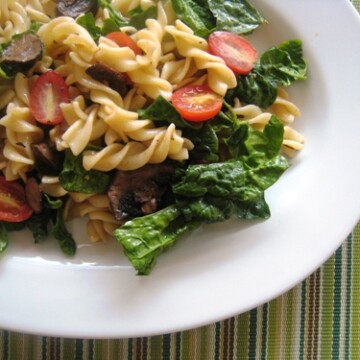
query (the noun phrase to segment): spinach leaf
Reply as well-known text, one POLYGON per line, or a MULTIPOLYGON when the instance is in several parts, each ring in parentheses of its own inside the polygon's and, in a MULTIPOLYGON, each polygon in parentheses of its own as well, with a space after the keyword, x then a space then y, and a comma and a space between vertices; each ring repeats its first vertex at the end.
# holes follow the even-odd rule
POLYGON ((187 0, 171 0, 172 5, 177 16, 181 20, 189 26, 193 30, 196 35, 207 37, 211 31, 215 29, 216 24, 216 20, 209 8, 207 1, 187 0))
POLYGON ((237 76, 237 84, 236 88, 230 90, 226 95, 225 100, 231 103, 235 97, 240 98, 244 103, 257 105, 263 108, 266 108, 273 104, 276 98, 277 94, 277 84, 272 78, 268 78, 260 68, 254 68, 250 73, 245 76, 237 76))
POLYGON ((197 36, 207 37, 213 30, 225 30, 240 34, 251 32, 260 25, 266 22, 257 9, 256 9, 246 0, 172 0, 172 4, 177 16, 191 28, 197 36))
POLYGON ((65 190, 72 192, 87 193, 87 194, 96 193, 100 193, 106 191, 111 180, 110 175, 104 172, 95 170, 86 171, 83 167, 82 162, 82 154, 76 156, 72 154, 71 150, 67 149, 65 152, 65 158, 64 162, 63 169, 59 175, 59 179, 61 184, 65 190))
POLYGON ((102 28, 96 25, 95 19, 92 13, 87 13, 77 18, 76 22, 80 25, 84 27, 89 33, 94 40, 94 41, 98 43, 100 37, 103 36, 107 35, 108 33, 113 32, 119 31, 119 27, 118 26, 113 19, 109 18, 105 19, 102 28))
POLYGON ((261 56, 258 62, 255 66, 258 72, 262 73, 277 84, 284 86, 288 86, 297 80, 301 80, 306 79, 307 65, 303 57, 302 42, 298 39, 294 39, 282 43, 275 47, 269 49, 261 56))
POLYGON ((138 110, 140 118, 144 119, 148 119, 157 122, 171 123, 175 124, 179 128, 192 128, 197 129, 202 127, 202 123, 189 122, 184 120, 174 106, 170 102, 160 95, 156 98, 154 102, 145 109, 138 110))
POLYGON ((130 11, 130 16, 129 25, 134 27, 139 30, 145 28, 146 26, 146 20, 150 18, 155 19, 157 18, 157 7, 155 6, 151 6, 146 9, 147 10, 142 10, 140 6, 138 6, 130 11))
POLYGON ((216 197, 209 195, 193 200, 183 198, 177 199, 176 204, 181 211, 187 221, 197 220, 203 223, 210 223, 221 222, 229 219, 234 216, 244 219, 267 219, 270 215, 270 210, 264 198, 264 194, 262 193, 256 198, 250 201, 240 201, 228 198, 220 197, 216 197))
POLYGON ((247 163, 251 162, 256 164, 265 159, 269 159, 277 155, 280 151, 283 139, 284 131, 284 127, 281 121, 274 115, 273 115, 262 132, 255 130, 245 122, 240 122, 235 126, 233 131, 229 137, 225 141, 231 154, 234 158, 238 158, 242 156, 248 156, 247 163))
POLYGON ((91 36, 94 40, 94 41, 98 42, 99 38, 103 35, 103 32, 101 28, 96 25, 94 15, 90 12, 89 12, 77 18, 76 22, 87 30, 91 36))
POLYGON ((196 151, 190 152, 189 156, 191 162, 197 162, 201 161, 206 162, 214 162, 219 160, 219 141, 215 131, 211 125, 207 121, 202 128, 196 131, 190 130, 184 130, 183 135, 191 141, 196 149, 196 151))
POLYGON ((72 236, 68 231, 65 225, 63 218, 63 206, 56 210, 56 216, 54 224, 52 230, 52 234, 59 244, 62 251, 65 255, 72 256, 76 253, 76 244, 72 236))
POLYGON ((35 243, 39 243, 39 242, 47 237, 49 233, 48 232, 48 226, 51 219, 51 212, 49 211, 43 210, 42 212, 38 214, 34 214, 27 222, 27 226, 31 232, 33 236, 34 240, 35 243))
POLYGON ((246 201, 252 200, 257 198, 270 186, 275 183, 278 179, 289 166, 285 158, 281 156, 277 156, 273 158, 262 162, 257 167, 249 168, 244 160, 231 160, 221 163, 217 163, 197 165, 191 165, 187 168, 183 177, 178 182, 173 185, 173 192, 177 195, 185 197, 200 197, 208 195, 246 201))
POLYGON ((216 28, 240 34, 244 34, 249 33, 256 29, 260 25, 267 22, 262 16, 257 9, 252 6, 248 1, 244 0, 239 1, 229 0, 208 0, 209 7, 216 20, 216 28))
POLYGON ((8 235, 7 230, 3 222, 0 222, 0 255, 3 251, 4 252, 8 245, 8 235))
POLYGON ((232 102, 235 97, 239 97, 243 102, 248 103, 255 104, 263 108, 270 106, 275 101, 277 94, 277 88, 279 85, 288 86, 295 81, 306 79, 307 69, 307 64, 303 57, 302 42, 296 39, 284 42, 266 51, 255 64, 253 69, 247 76, 237 76, 238 84, 236 88, 229 91, 226 97, 227 102, 232 102))
POLYGON ((111 0, 98 0, 98 2, 99 6, 103 9, 107 9, 109 13, 110 19, 117 25, 118 29, 123 26, 125 26, 129 25, 127 19, 118 11, 111 6, 111 0))
POLYGON ((180 211, 174 206, 170 206, 153 214, 131 220, 127 222, 115 231, 114 234, 117 239, 122 245, 126 255, 129 259, 139 275, 144 275, 149 274, 155 264, 157 258, 160 254, 173 245, 178 238, 183 234, 188 232, 200 225, 197 221, 193 222, 186 222, 182 216, 180 211))

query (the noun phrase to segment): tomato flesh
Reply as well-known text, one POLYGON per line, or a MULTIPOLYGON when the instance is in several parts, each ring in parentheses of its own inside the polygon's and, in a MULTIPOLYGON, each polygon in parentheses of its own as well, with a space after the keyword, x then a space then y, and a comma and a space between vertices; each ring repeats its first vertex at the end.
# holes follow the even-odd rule
POLYGON ((39 76, 39 77, 33 85, 30 92, 30 109, 35 119, 39 122, 46 125, 56 125, 65 120, 59 104, 71 102, 68 87, 61 75, 54 71, 50 70, 39 76))
POLYGON ((247 75, 251 70, 258 57, 257 51, 248 40, 241 36, 240 35, 224 31, 216 31, 211 33, 208 40, 210 53, 223 59, 226 65, 235 73, 241 75, 247 75))
POLYGON ((0 220, 10 222, 20 222, 30 218, 33 213, 33 211, 27 203, 25 193, 24 187, 15 181, 7 181, 4 176, 0 176, 0 220))
POLYGON ((108 34, 107 33, 106 37, 114 42, 120 47, 128 47, 137 55, 141 55, 142 51, 133 39, 128 35, 124 33, 120 32, 112 32, 108 34))
POLYGON ((197 122, 206 121, 212 118, 220 112, 223 104, 223 100, 221 96, 215 93, 206 85, 188 85, 174 92, 172 96, 171 101, 174 106, 180 114, 185 120, 197 122))

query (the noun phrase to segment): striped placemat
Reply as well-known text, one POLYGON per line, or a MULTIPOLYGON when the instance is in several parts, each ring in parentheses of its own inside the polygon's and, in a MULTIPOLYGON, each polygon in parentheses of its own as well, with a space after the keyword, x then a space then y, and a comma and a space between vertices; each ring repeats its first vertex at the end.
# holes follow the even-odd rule
MULTIPOLYGON (((0 360, 41 360, 96 359, 163 360, 262 359, 334 359, 345 360, 360 359, 360 221, 352 232, 332 257, 313 274, 293 289, 272 301, 241 315, 203 327, 186 331, 150 337, 106 340, 85 339, 72 339, 36 336, 0 330, 0 360)), ((354 5, 360 12, 360 0, 352 0, 354 5)))

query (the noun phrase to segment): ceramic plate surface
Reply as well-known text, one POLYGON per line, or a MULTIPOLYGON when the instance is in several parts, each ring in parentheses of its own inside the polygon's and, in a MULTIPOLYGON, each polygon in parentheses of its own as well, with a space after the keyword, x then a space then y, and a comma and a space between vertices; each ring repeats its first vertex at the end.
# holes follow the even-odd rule
POLYGON ((302 115, 295 124, 295 128, 306 136, 306 148, 292 161, 292 168, 265 194, 273 215, 266 221, 249 222, 234 220, 223 224, 209 225, 178 242, 176 246, 161 256, 151 275, 146 277, 137 276, 117 243, 89 245, 80 223, 69 224, 79 245, 76 257, 70 260, 63 257, 51 240, 35 246, 28 232, 16 234, 0 262, 0 328, 49 336, 111 338, 154 335, 197 327, 236 315, 270 300, 293 287, 317 269, 342 243, 358 221, 360 213, 360 140, 360 122, 358 110, 360 87, 360 20, 349 1, 307 0, 252 0, 254 4, 268 20, 269 24, 256 31, 251 38, 260 51, 291 38, 302 39, 309 70, 308 80, 289 87, 291 98, 301 109, 302 115))

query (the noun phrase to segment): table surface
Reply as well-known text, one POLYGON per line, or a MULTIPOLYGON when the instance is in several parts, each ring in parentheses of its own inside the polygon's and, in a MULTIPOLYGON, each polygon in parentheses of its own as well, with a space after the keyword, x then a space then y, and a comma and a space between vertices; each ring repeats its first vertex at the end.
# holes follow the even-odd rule
MULTIPOLYGON (((166 359, 175 360, 247 359, 360 359, 360 220, 356 227, 330 259, 304 281, 289 291, 270 302, 243 314, 200 328, 158 336, 136 338, 100 340, 94 339, 72 339, 30 335, 0 330, 0 360, 15 359, 52 359, 166 359)), ((351 0, 355 7, 360 11, 360 0, 351 0)))

